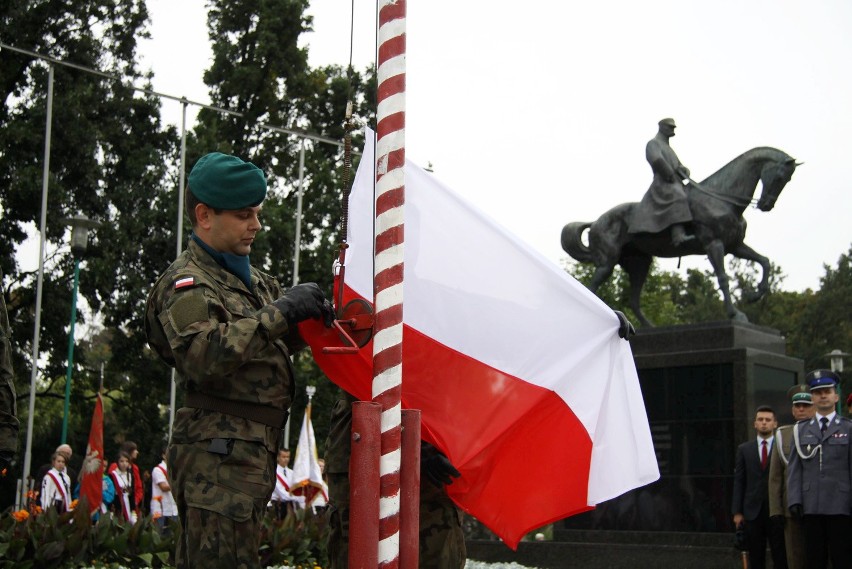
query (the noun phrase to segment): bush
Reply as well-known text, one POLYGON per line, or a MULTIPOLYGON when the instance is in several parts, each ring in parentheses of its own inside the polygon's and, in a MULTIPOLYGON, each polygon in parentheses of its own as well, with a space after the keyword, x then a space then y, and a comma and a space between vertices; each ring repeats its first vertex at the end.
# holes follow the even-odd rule
POLYGON ((107 515, 102 515, 96 522, 92 523, 84 506, 60 515, 55 509, 12 512, 8 510, 0 519, 0 568, 30 569, 70 568, 85 565, 115 566, 120 565, 129 569, 170 567, 169 556, 174 550, 177 535, 162 536, 151 517, 143 517, 136 524, 131 525, 107 515))
MULTIPOLYGON (((86 508, 80 507, 70 512, 59 514, 54 508, 44 512, 34 506, 31 511, 23 510, 14 512, 10 509, 0 515, 0 569, 42 569, 87 567, 136 569, 141 568, 165 569, 173 567, 174 551, 181 530, 178 524, 171 525, 171 533, 161 534, 151 516, 142 517, 133 525, 107 515, 92 523, 86 514, 86 508)), ((325 515, 315 515, 309 510, 299 510, 282 520, 277 520, 271 512, 262 518, 260 555, 262 567, 299 566, 312 568, 327 565, 326 539, 327 523, 325 515)))

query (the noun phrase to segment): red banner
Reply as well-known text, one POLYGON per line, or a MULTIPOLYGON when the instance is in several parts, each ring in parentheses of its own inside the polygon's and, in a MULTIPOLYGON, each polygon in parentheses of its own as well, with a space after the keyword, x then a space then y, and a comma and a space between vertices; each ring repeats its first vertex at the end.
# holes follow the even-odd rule
POLYGON ((80 477, 80 499, 86 498, 89 508, 90 514, 96 512, 102 504, 102 496, 104 464, 103 429, 103 402, 99 393, 96 403, 92 419, 89 439, 80 477))

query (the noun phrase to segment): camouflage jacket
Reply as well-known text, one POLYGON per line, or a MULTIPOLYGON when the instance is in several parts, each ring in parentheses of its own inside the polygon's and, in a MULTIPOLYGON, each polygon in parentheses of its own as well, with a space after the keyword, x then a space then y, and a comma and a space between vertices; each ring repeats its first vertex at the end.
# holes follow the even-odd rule
POLYGON ((4 297, 0 293, 0 451, 13 452, 17 451, 17 443, 19 427, 19 422, 17 418, 16 395, 11 357, 10 327, 4 297))
MULTIPOLYGON (((271 303, 284 294, 283 290, 273 277, 251 268, 252 292, 237 277, 222 267, 194 241, 190 239, 188 247, 157 281, 148 296, 145 320, 145 326, 149 344, 166 363, 176 369, 178 385, 188 394, 200 394, 240 404, 256 405, 286 411, 291 404, 295 390, 290 352, 305 347, 296 330, 290 330, 284 315, 271 303)), ((187 443, 212 438, 227 438, 263 442, 271 452, 276 452, 282 424, 277 428, 233 415, 201 408, 183 408, 176 414, 172 442, 187 443)))

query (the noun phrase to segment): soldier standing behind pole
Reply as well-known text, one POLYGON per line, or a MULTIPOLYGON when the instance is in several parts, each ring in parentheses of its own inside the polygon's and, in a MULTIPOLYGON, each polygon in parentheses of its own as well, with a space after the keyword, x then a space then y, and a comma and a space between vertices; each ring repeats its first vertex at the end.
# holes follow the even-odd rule
MULTIPOLYGON (((769 489, 769 506, 770 524, 774 527, 783 526, 788 565, 789 569, 805 569, 804 532, 801 519, 792 517, 787 507, 787 468, 793 448, 793 438, 792 431, 795 425, 786 425, 778 428, 775 433, 775 445, 776 451, 772 453, 770 460, 769 489)), ((798 385, 788 390, 788 396, 791 400, 793 417, 796 422, 812 418, 815 411, 809 392, 803 391, 807 386, 798 385)))
MULTIPOLYGON (((0 293, 0 475, 4 475, 10 466, 16 451, 19 426, 16 408, 16 395, 14 383, 14 373, 11 362, 11 332, 6 307, 4 294, 0 293)), ((2 284, 2 271, 0 271, 0 284, 2 284)))
POLYGON ((167 459, 182 530, 176 553, 178 569, 246 569, 259 567, 259 525, 275 483, 275 454, 294 394, 294 372, 289 354, 305 347, 296 327, 301 320, 324 317, 328 325, 334 313, 315 283, 303 283, 284 292, 276 279, 250 266, 249 253, 261 225, 258 217, 268 188, 262 170, 236 157, 215 152, 201 157, 190 172, 185 211, 194 229, 187 248, 156 282, 148 297, 145 323, 149 344, 167 364, 176 368, 179 386, 185 391, 185 406, 177 411, 167 459))
POLYGON ((839 399, 837 389, 840 379, 836 373, 822 369, 810 372, 806 377, 816 412, 812 419, 798 423, 794 430, 794 449, 788 467, 788 507, 794 517, 803 519, 807 569, 826 569, 830 557, 833 569, 852 569, 852 457, 852 421, 837 414, 835 408, 839 399))

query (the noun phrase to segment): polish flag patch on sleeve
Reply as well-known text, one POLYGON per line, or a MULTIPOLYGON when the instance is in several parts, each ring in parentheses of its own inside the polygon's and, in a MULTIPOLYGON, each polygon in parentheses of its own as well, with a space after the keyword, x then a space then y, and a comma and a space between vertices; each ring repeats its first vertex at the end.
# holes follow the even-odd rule
POLYGON ((189 287, 194 286, 194 277, 184 277, 186 278, 181 278, 175 281, 174 287, 176 291, 177 290, 189 287))

